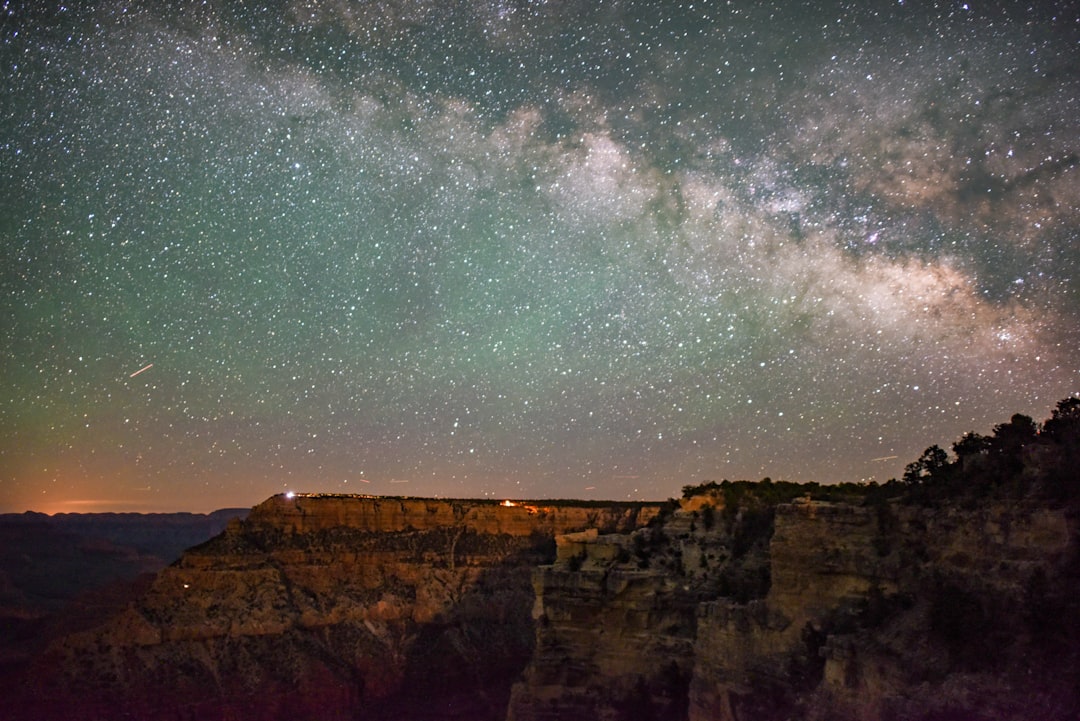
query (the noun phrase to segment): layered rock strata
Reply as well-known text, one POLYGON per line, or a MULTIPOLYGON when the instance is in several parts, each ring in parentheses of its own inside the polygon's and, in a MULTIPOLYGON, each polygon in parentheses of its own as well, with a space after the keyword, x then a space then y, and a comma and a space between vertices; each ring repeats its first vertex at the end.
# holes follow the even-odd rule
POLYGON ((731 575, 732 568, 761 570, 764 544, 733 560, 733 527, 714 518, 715 506, 711 504, 703 517, 701 503, 684 502, 683 509, 658 517, 650 527, 623 534, 575 534, 559 537, 556 563, 536 570, 533 575, 536 597, 533 614, 537 621, 537 648, 521 682, 514 686, 508 711, 509 721, 652 719, 686 719, 689 687, 695 663, 695 644, 698 606, 739 584, 751 586, 750 595, 764 593, 758 574, 750 573, 750 581, 731 575))
POLYGON ((503 718, 510 684, 530 658, 533 646, 531 569, 552 559, 555 535, 589 528, 624 532, 648 521, 659 508, 650 504, 497 504, 492 502, 394 498, 282 495, 269 499, 212 541, 187 551, 179 561, 159 574, 147 595, 103 627, 66 638, 41 661, 34 696, 45 701, 34 711, 34 718, 116 718, 118 713, 154 719, 280 719, 503 718))
POLYGON ((760 527, 751 512, 723 508, 720 498, 704 505, 698 498, 647 529, 607 536, 578 534, 561 539, 555 564, 535 570, 537 646, 522 681, 514 687, 509 710, 511 721, 567 719, 653 719, 731 721, 782 719, 990 719, 1071 718, 1080 708, 1077 687, 1080 650, 1076 595, 1080 588, 1080 548, 1077 519, 1066 511, 995 503, 976 507, 936 509, 893 503, 866 506, 803 501, 777 506, 764 538, 749 532, 760 527))
POLYGON ((852 505, 804 500, 773 506, 759 500, 724 508, 724 492, 716 490, 672 504, 520 503, 323 496, 275 496, 161 573, 139 602, 101 628, 69 636, 40 661, 27 692, 38 703, 21 718, 298 719, 444 719, 709 721, 947 719, 1074 719, 1080 716, 1080 525, 1076 511, 997 501, 935 508, 890 501, 852 505))
MULTIPOLYGON (((1047 706, 1037 717, 1055 718, 1053 708, 1077 707, 1071 682, 1057 683, 1037 676, 1076 672, 1075 655, 1063 668, 1043 655, 1048 649, 1032 621, 1032 604, 1069 605, 1067 598, 1076 591, 1077 526, 1064 511, 996 505, 973 509, 933 509, 896 505, 870 509, 809 503, 779 506, 771 549, 772 586, 765 599, 744 605, 721 599, 700 607, 689 715, 692 721, 790 717, 874 720, 893 718, 1029 718, 1042 700, 1047 706)), ((1078 641, 1074 619, 1066 618, 1063 637, 1078 641)))

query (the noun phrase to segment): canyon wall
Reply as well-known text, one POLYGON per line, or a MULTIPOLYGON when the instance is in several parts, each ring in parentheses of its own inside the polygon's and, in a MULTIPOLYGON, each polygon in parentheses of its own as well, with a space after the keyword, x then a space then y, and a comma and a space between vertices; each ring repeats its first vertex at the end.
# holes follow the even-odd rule
POLYGON ((1075 509, 996 501, 934 507, 886 500, 831 503, 801 499, 779 505, 749 498, 727 506, 723 492, 712 489, 674 504, 543 502, 504 505, 483 501, 327 496, 274 496, 160 573, 144 596, 103 626, 67 636, 39 658, 15 704, 15 719, 293 719, 451 719, 529 721, 767 721, 774 719, 1076 720, 1080 712, 1080 523, 1075 509))
POLYGON ((176 513, 172 514, 100 513, 44 515, 40 513, 0 514, 0 698, 10 698, 23 687, 22 678, 29 663, 57 638, 100 625, 144 591, 156 573, 178 559, 187 548, 217 536, 233 518, 246 516, 248 509, 224 509, 208 514, 176 513))
POLYGON ((252 509, 247 519, 249 528, 294 534, 316 533, 342 527, 374 533, 440 530, 449 528, 490 535, 529 536, 538 533, 549 536, 587 528, 597 528, 607 532, 630 529, 648 522, 659 512, 660 504, 568 501, 504 502, 395 497, 307 494, 278 494, 252 509))
POLYGON ((509 687, 531 656, 533 645, 531 568, 554 559, 554 535, 589 528, 625 533, 657 515, 657 504, 526 503, 502 506, 493 502, 346 496, 277 495, 252 510, 246 520, 233 522, 221 536, 192 549, 158 575, 147 594, 103 627, 68 636, 39 660, 30 691, 37 704, 27 718, 104 719, 123 714, 154 719, 286 719, 504 718, 509 687))
POLYGON ((658 517, 649 527, 622 534, 575 534, 560 538, 556 563, 533 571, 536 599, 533 614, 537 621, 537 647, 521 681, 514 686, 508 710, 509 721, 653 719, 686 719, 695 660, 698 610, 701 604, 724 595, 761 596, 766 590, 767 537, 763 534, 736 554, 733 540, 739 522, 716 518, 717 498, 703 505, 698 498, 684 500, 681 509, 658 517))
POLYGON ((1077 519, 1066 511, 998 503, 966 508, 930 508, 892 503, 856 505, 803 501, 775 506, 772 526, 763 534, 752 510, 717 509, 715 522, 707 527, 703 504, 690 500, 659 524, 629 533, 565 538, 555 564, 535 570, 537 648, 521 682, 515 685, 508 710, 511 721, 570 719, 658 719, 710 721, 789 719, 1048 719, 1076 718, 1080 639, 1076 599, 1080 586, 1077 519))

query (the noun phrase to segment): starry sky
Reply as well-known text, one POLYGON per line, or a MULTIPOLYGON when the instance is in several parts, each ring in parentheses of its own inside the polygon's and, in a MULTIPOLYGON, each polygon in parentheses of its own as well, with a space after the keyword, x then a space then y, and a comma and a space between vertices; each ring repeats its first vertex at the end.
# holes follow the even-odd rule
POLYGON ((0 2, 0 511, 199 511, 254 504, 281 490, 470 497, 664 499, 704 480, 886 481, 932 443, 949 444, 967 430, 985 433, 1017 411, 1044 420, 1057 401, 1080 391, 1080 26, 1068 3, 896 2, 658 2, 651 0, 271 0, 267 2, 137 3, 0 2))

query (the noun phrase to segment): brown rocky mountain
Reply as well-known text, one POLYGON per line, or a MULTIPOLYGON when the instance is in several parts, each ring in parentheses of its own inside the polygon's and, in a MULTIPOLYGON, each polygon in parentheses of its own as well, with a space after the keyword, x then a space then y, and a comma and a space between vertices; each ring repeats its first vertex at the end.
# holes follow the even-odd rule
POLYGON ((671 719, 703 721, 758 719, 843 719, 875 721, 890 719, 1075 719, 1080 708, 1076 591, 1080 589, 1077 516, 1066 511, 992 503, 970 509, 930 509, 891 503, 873 507, 802 499, 775 507, 774 531, 767 544, 752 541, 740 559, 737 537, 755 523, 750 508, 723 515, 710 527, 700 512, 678 510, 661 525, 626 536, 578 536, 562 541, 556 564, 535 571, 538 646, 522 680, 513 689, 508 718, 514 721, 561 719, 671 719), (768 582, 759 576, 767 557, 768 582))
POLYGON ((134 718, 201 719, 503 718, 510 687, 532 655, 533 642, 531 569, 554 560, 554 537, 585 528, 627 533, 658 515, 658 504, 580 502, 504 505, 495 502, 328 496, 272 497, 214 539, 193 549, 158 575, 144 597, 103 626, 65 637, 39 658, 26 687, 31 698, 20 701, 26 718, 111 719, 121 712, 134 718))
POLYGON ((690 489, 682 501, 662 504, 539 502, 505 506, 492 502, 338 496, 274 496, 160 573, 139 600, 103 625, 61 638, 30 667, 13 719, 510 719, 517 721, 592 719, 928 719, 1077 719, 1080 712, 1080 517, 1073 504, 994 496, 950 504, 924 504, 864 495, 833 503, 797 496, 807 488, 789 484, 722 484, 690 489))

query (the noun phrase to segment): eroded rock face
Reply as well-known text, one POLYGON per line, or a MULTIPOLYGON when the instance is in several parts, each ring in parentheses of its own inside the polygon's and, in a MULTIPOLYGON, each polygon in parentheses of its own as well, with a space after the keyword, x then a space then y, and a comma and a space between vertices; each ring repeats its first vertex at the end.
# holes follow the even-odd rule
MULTIPOLYGON (((1076 648, 1062 669, 1041 655, 1047 650, 1030 620, 1033 593, 1052 605, 1067 603, 1059 596, 1076 590, 1077 527, 1065 512, 998 505, 976 509, 929 509, 897 505, 872 508, 808 503, 779 506, 770 550, 772 585, 766 598, 744 605, 721 599, 700 606, 689 711, 691 721, 789 718, 873 720, 895 718, 1055 718, 1053 709, 1078 709, 1071 681, 1059 682, 1054 675, 1076 674, 1076 648), (1048 595, 1032 586, 1039 581, 1057 591, 1048 595)), ((1079 640, 1074 624, 1063 637, 1079 640)))
POLYGON ((498 503, 480 501, 331 495, 279 494, 252 509, 248 519, 250 526, 288 533, 310 533, 343 527, 381 533, 462 528, 478 533, 517 536, 529 536, 535 533, 551 535, 589 528, 597 528, 607 532, 630 528, 646 523, 659 512, 659 504, 581 503, 508 502, 498 503))
POLYGON ((686 719, 689 685, 693 668, 698 604, 719 594, 732 559, 732 537, 726 525, 704 523, 697 508, 678 510, 646 528, 625 534, 574 534, 558 538, 558 557, 554 565, 537 569, 532 576, 536 591, 537 647, 522 682, 514 686, 508 713, 510 721, 536 721, 562 719, 686 719))
POLYGON ((1080 550, 1077 523, 1066 511, 992 504, 974 508, 931 509, 894 503, 866 506, 801 501, 776 507, 770 539, 745 539, 745 529, 761 525, 750 515, 728 509, 709 530, 703 527, 705 504, 687 504, 651 527, 626 534, 576 534, 560 538, 556 564, 535 570, 537 645, 522 681, 513 688, 508 717, 513 721, 561 719, 689 719, 693 721, 736 721, 782 719, 982 719, 1073 718, 1080 706, 1077 696, 1080 644, 1075 596, 1080 589, 1080 550))
POLYGON ((274 497, 158 575, 148 593, 103 627, 69 636, 40 660, 25 695, 39 703, 22 718, 105 719, 414 719, 756 721, 775 719, 1076 719, 1080 713, 1080 522, 1073 511, 997 503, 933 509, 893 502, 864 505, 812 502, 725 508, 720 495, 679 505, 538 503, 503 506, 477 501, 320 496, 274 497))
POLYGON ((554 559, 554 534, 593 528, 625 532, 655 515, 658 507, 641 504, 504 506, 482 502, 357 497, 281 495, 269 499, 213 540, 193 549, 158 575, 149 592, 136 604, 101 628, 67 637, 39 663, 37 698, 55 700, 34 711, 33 718, 116 718, 118 711, 154 719, 289 719, 504 718, 509 686, 530 658, 534 642, 532 568, 554 559))
POLYGON ((823 619, 857 608, 873 586, 895 588, 896 564, 887 562, 879 554, 877 515, 872 508, 807 502, 779 506, 776 510, 775 530, 770 543, 771 586, 766 597, 743 605, 723 597, 701 605, 695 649, 696 664, 690 692, 690 718, 731 721, 736 718, 771 718, 793 703, 792 698, 814 686, 820 668, 812 635, 823 619))

